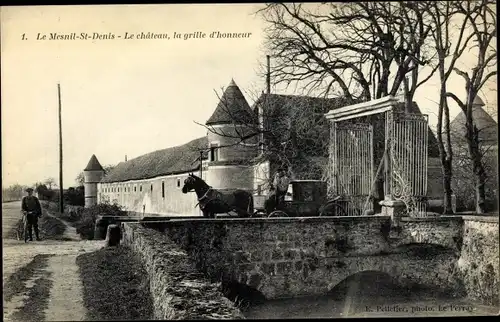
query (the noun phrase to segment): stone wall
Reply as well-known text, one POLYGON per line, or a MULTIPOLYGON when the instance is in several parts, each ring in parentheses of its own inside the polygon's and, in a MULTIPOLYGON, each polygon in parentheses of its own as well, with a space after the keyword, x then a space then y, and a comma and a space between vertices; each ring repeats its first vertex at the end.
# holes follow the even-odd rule
POLYGON ((178 175, 165 176, 144 180, 139 180, 120 183, 105 183, 99 184, 99 198, 100 202, 106 200, 112 203, 116 202, 128 211, 147 214, 172 215, 186 215, 190 216, 201 215, 199 208, 196 207, 197 199, 195 193, 182 193, 181 189, 188 174, 180 174, 178 175))
POLYGON ((323 294, 351 275, 365 271, 377 271, 387 273, 403 286, 412 287, 417 284, 450 293, 460 293, 462 289, 456 273, 456 264, 459 253, 457 244, 461 231, 460 218, 437 220, 409 220, 402 223, 398 237, 394 239, 389 236, 390 217, 367 217, 264 218, 236 219, 200 219, 195 221, 181 220, 166 222, 150 222, 144 224, 162 232, 190 254, 199 270, 216 279, 235 281, 249 286, 261 292, 267 299, 323 294))
POLYGON ((434 244, 460 251, 462 243, 463 219, 459 216, 438 216, 440 217, 418 218, 413 218, 405 217, 401 219, 401 229, 396 238, 390 243, 395 246, 414 243, 421 244, 434 244))
POLYGON ((500 266, 499 259, 499 215, 492 217, 464 216, 463 244, 460 258, 458 262, 458 267, 461 273, 464 284, 468 297, 489 305, 499 305, 500 274, 499 273, 500 266))
POLYGON ((207 280, 200 272, 196 270, 193 263, 186 253, 165 236, 155 230, 147 229, 136 223, 122 223, 123 241, 124 245, 131 248, 136 255, 141 259, 149 275, 151 293, 153 298, 154 318, 162 320, 179 319, 235 319, 244 318, 241 313, 218 289, 218 285, 207 280))
MULTIPOLYGON (((100 183, 98 186, 98 202, 105 202, 116 203, 123 207, 127 211, 147 214, 168 215, 201 216, 201 210, 197 207, 198 201, 195 193, 191 192, 186 194, 182 193, 182 188, 184 184, 184 180, 188 177, 188 173, 182 174, 165 176, 149 179, 124 182, 110 183, 100 183)), ((226 166, 220 165, 218 166, 208 166, 206 171, 203 172, 203 177, 209 184, 215 188, 237 188, 253 191, 253 167, 226 166)))

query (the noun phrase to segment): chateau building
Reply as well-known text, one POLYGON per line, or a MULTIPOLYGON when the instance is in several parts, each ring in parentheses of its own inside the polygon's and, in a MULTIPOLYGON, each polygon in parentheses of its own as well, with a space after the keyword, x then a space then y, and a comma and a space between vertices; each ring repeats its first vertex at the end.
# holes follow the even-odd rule
MULTIPOLYGON (((200 215, 196 195, 192 193, 183 194, 181 189, 190 172, 202 177, 211 186, 218 189, 245 189, 257 195, 268 193, 268 184, 277 167, 284 164, 293 169, 295 179, 322 179, 321 169, 328 156, 328 135, 320 131, 329 131, 323 115, 331 109, 353 104, 343 99, 331 99, 302 96, 263 93, 251 108, 239 87, 231 80, 210 118, 206 121, 207 135, 193 140, 185 144, 152 152, 120 163, 105 175, 96 157, 93 155, 85 171, 85 184, 86 206, 103 202, 117 203, 129 211, 147 214, 170 215, 200 215), (303 157, 294 157, 295 163, 287 163, 277 157, 276 149, 281 149, 280 154, 293 153, 303 157), (300 135, 307 129, 307 135, 300 135)), ((431 132, 429 139, 429 156, 436 158, 435 139, 431 132)), ((418 105, 413 107, 419 112, 418 105)))

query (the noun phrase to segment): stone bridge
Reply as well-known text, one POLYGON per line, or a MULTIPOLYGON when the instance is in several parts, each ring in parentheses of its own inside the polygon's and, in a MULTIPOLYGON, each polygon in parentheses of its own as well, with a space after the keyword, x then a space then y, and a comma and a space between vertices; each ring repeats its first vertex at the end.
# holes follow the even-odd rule
MULTIPOLYGON (((403 218, 397 227, 391 227, 391 219, 387 216, 363 216, 357 217, 264 218, 174 220, 142 223, 143 227, 152 228, 184 250, 194 262, 198 269, 214 280, 246 285, 269 299, 325 294, 345 279, 355 274, 368 271, 386 273, 402 286, 411 287, 418 285, 448 292, 460 289, 456 269, 462 243, 463 222, 461 217, 403 218)), ((132 227, 142 225, 126 223, 124 229, 133 235, 132 227)))

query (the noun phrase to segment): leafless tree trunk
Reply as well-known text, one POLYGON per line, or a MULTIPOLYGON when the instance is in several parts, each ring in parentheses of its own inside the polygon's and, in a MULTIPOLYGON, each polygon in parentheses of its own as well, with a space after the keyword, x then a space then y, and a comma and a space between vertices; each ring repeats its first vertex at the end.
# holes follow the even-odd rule
POLYGON ((462 70, 456 67, 453 69, 456 73, 464 78, 465 82, 466 97, 465 101, 460 100, 455 94, 447 92, 447 96, 455 100, 466 116, 466 131, 465 136, 468 147, 468 151, 473 163, 473 171, 475 176, 476 198, 476 212, 480 214, 486 212, 485 187, 486 175, 479 143, 479 131, 474 122, 473 115, 474 100, 483 86, 491 77, 495 77, 497 73, 496 66, 496 44, 493 42, 496 37, 496 17, 495 2, 487 0, 480 0, 482 1, 472 2, 465 1, 457 3, 457 10, 466 17, 468 24, 473 31, 470 38, 476 43, 473 47, 477 53, 477 59, 474 67, 468 72, 462 70))

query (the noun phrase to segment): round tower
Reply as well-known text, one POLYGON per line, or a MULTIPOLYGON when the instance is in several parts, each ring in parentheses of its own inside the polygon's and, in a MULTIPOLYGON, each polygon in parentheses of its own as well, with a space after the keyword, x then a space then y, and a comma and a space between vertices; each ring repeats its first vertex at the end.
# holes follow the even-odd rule
POLYGON ((97 204, 98 190, 98 184, 101 180, 104 175, 104 170, 94 154, 93 154, 84 170, 84 186, 85 204, 85 208, 88 208, 92 206, 97 204))
POLYGON ((208 168, 204 177, 209 185, 215 188, 228 189, 240 188, 249 190, 253 189, 253 168, 250 161, 257 156, 258 150, 258 135, 251 136, 252 132, 258 131, 258 121, 257 117, 250 107, 242 92, 232 79, 224 92, 214 112, 205 124, 209 130, 207 135, 208 139, 208 168), (243 140, 248 134, 251 138, 243 140))

